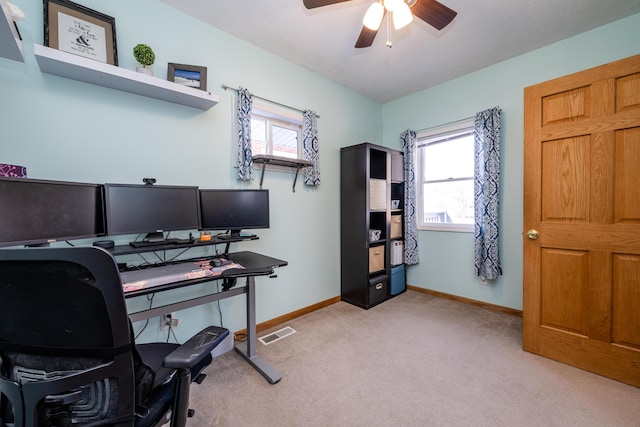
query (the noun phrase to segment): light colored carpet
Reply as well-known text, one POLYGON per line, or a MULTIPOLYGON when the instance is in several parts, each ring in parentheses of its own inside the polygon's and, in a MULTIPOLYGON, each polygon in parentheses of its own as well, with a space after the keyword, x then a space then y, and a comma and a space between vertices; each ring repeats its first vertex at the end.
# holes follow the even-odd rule
POLYGON ((266 346, 258 342, 258 353, 282 374, 283 380, 272 386, 234 351, 219 356, 205 372, 208 376, 203 385, 192 385, 190 406, 197 411, 189 426, 280 426, 369 426, 525 426, 640 427, 640 389, 524 352, 521 347, 522 319, 416 292, 409 291, 366 311, 342 301, 259 334, 259 337, 288 325, 298 332, 266 346))

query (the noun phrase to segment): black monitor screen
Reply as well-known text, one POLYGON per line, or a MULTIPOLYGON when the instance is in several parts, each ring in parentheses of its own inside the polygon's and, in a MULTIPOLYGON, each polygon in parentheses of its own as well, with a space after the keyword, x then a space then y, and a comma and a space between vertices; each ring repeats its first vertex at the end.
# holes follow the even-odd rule
POLYGON ((105 193, 107 232, 110 235, 144 233, 155 233, 166 231, 199 229, 199 200, 198 187, 186 186, 137 185, 127 184, 105 184, 105 193))
POLYGON ((0 178, 0 246, 35 245, 56 241, 95 237, 104 234, 102 185, 94 184, 44 180, 0 178))
POLYGON ((236 234, 243 229, 269 228, 270 224, 269 213, 269 190, 212 190, 200 189, 202 229, 217 230, 230 230, 232 234, 236 234))

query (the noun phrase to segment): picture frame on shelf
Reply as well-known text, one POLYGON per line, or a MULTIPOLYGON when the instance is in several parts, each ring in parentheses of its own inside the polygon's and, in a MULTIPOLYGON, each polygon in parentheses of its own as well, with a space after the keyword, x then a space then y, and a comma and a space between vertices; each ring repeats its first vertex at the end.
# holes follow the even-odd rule
POLYGON ((53 48, 94 60, 116 66, 118 65, 115 18, 67 0, 44 0, 44 45, 53 48))
POLYGON ((207 67, 182 64, 172 63, 168 63, 167 80, 186 86, 191 87, 205 91, 207 91, 207 67))

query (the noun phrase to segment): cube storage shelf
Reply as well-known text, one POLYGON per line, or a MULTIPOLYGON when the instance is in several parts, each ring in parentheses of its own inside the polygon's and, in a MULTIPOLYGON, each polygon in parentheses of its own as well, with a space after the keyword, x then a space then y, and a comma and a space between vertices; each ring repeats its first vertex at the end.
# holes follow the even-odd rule
POLYGON ((341 148, 341 215, 341 299, 357 306, 368 309, 404 291, 404 268, 400 269, 395 260, 391 258, 392 247, 403 241, 404 188, 403 153, 389 148, 367 143, 341 148))

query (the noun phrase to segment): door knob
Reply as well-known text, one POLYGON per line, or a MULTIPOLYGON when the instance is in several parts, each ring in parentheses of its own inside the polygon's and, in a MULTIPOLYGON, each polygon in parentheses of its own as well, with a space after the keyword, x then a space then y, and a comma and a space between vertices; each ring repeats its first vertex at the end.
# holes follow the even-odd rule
POLYGON ((534 240, 538 238, 539 236, 538 230, 532 229, 527 232, 527 237, 532 240, 534 240))

